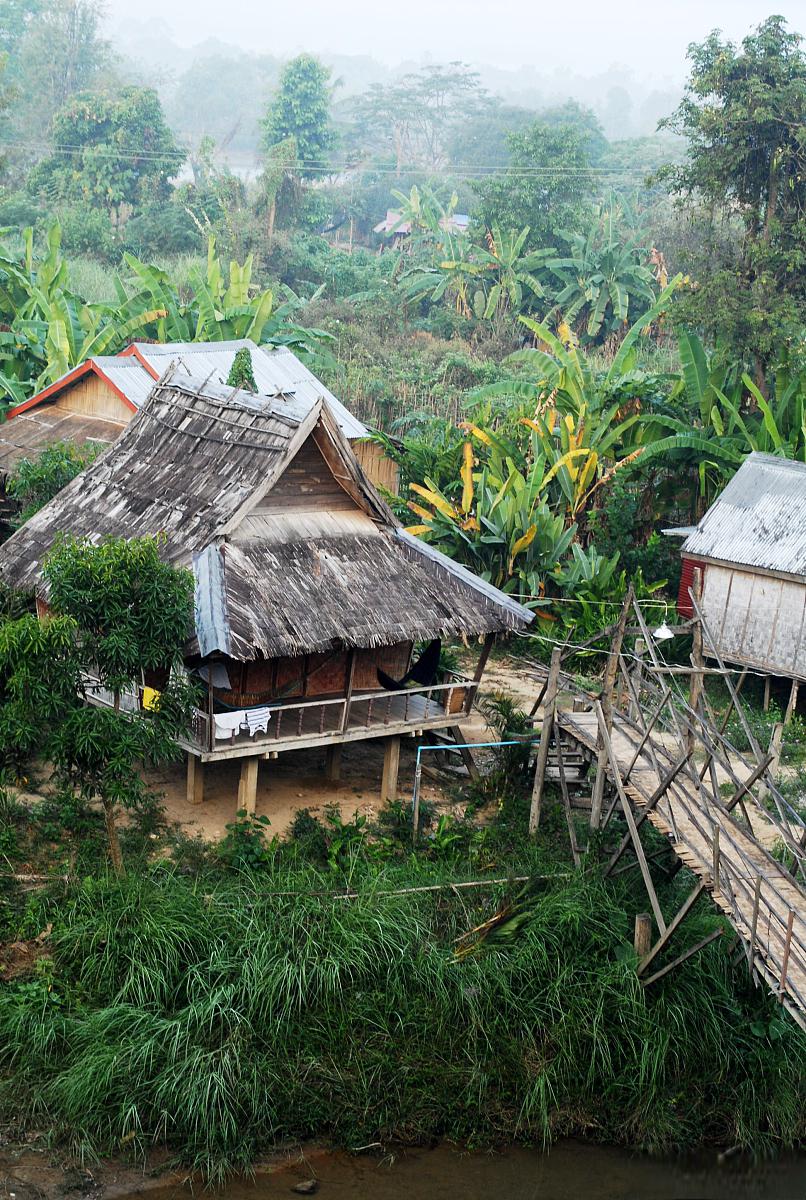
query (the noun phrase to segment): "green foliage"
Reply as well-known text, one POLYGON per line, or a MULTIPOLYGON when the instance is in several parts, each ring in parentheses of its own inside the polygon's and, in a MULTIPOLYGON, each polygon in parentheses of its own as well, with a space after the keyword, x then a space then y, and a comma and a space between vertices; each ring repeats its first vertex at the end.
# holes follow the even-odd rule
POLYGON ((128 278, 113 277, 114 300, 87 302, 72 288, 68 265, 61 252, 61 227, 55 222, 48 231, 46 253, 35 255, 33 228, 22 230, 22 258, 14 245, 0 243, 0 319, 9 327, 0 333, 0 389, 12 403, 19 403, 91 356, 117 352, 137 336, 160 341, 198 341, 249 338, 263 344, 288 345, 304 357, 313 358, 327 334, 297 325, 293 319, 305 303, 291 293, 278 305, 270 288, 254 294, 252 255, 241 264, 233 260, 226 271, 217 253, 214 238, 209 238, 206 267, 191 266, 187 288, 165 271, 125 253, 128 278))
POLYGON ((62 441, 54 443, 44 449, 34 460, 23 459, 18 463, 9 477, 6 486, 7 493, 22 509, 15 523, 22 524, 41 508, 94 460, 102 447, 89 443, 80 447, 71 442, 62 441))
POLYGON ((708 241, 692 267, 704 275, 681 315, 691 323, 728 339, 736 356, 756 359, 761 384, 763 368, 778 357, 783 340, 799 336, 806 314, 803 265, 806 260, 806 238, 802 218, 806 202, 802 130, 806 121, 806 59, 799 35, 789 31, 782 16, 771 16, 738 46, 722 40, 718 31, 690 47, 691 73, 684 100, 664 126, 687 137, 688 151, 684 165, 669 167, 664 174, 684 202, 701 197, 709 207, 713 221, 736 217, 741 223, 741 236, 735 253, 716 271, 710 261, 708 241))
MULTIPOLYGON (((345 900, 331 872, 278 864, 255 874, 187 877, 160 866, 118 882, 88 876, 58 902, 44 895, 26 920, 36 932, 52 921, 52 960, 45 973, 0 988, 0 1112, 20 1126, 49 1129, 86 1157, 125 1144, 138 1153, 163 1141, 184 1165, 218 1181, 279 1142, 326 1137, 343 1146, 440 1137, 480 1144, 516 1139, 541 1142, 595 1127, 599 1137, 661 1152, 713 1142, 755 1149, 794 1146, 804 1131, 800 1091, 804 1035, 731 966, 726 946, 713 945, 668 979, 645 991, 637 979, 630 941, 636 896, 579 873, 541 883, 516 937, 492 940, 457 962, 455 941, 517 899, 511 887, 390 896, 397 888, 456 879, 456 868, 364 867, 356 898, 345 900)), ((534 872, 537 860, 521 854, 510 865, 519 875, 534 872)), ((711 914, 696 921, 691 936, 714 927, 711 914)))
POLYGON ((49 554, 43 568, 52 607, 59 614, 73 619, 80 631, 82 648, 86 663, 95 665, 103 685, 117 692, 139 678, 141 670, 168 671, 181 660, 182 649, 193 628, 193 577, 189 571, 176 569, 160 557, 161 543, 157 538, 109 539, 96 546, 88 540, 61 537, 49 554))
POLYGON ((335 137, 330 121, 330 70, 312 55, 302 54, 287 63, 281 74, 277 92, 271 102, 263 124, 265 144, 269 149, 289 139, 294 139, 298 168, 301 174, 315 176, 318 168, 324 165, 328 152, 335 144, 335 137))
POLYGON ((0 623, 0 744, 3 748, 3 765, 19 776, 27 760, 43 747, 54 727, 77 707, 79 692, 79 664, 76 645, 76 624, 68 615, 41 621, 33 613, 0 623))
POLYGON ((69 155, 57 152, 40 162, 29 177, 28 186, 33 193, 44 192, 51 200, 60 199, 117 210, 123 205, 134 206, 144 202, 165 200, 169 193, 169 180, 177 172, 185 158, 166 123, 157 93, 151 88, 126 87, 113 95, 88 92, 75 95, 54 119, 53 136, 56 145, 70 147, 69 155))
POLYGON ((271 843, 267 841, 267 832, 271 824, 270 819, 264 815, 257 816, 248 814, 244 808, 236 812, 236 821, 226 824, 226 833, 219 846, 219 855, 226 864, 239 869, 254 870, 265 866, 271 862, 277 841, 276 836, 271 843))
POLYGON ((236 352, 227 380, 227 385, 235 388, 239 388, 254 393, 258 392, 255 380, 250 351, 248 347, 243 347, 236 352))
MULTIPOLYGON (((130 539, 109 539, 96 546, 84 540, 61 538, 46 558, 43 569, 53 610, 75 631, 73 642, 50 666, 73 687, 73 702, 54 712, 44 749, 56 766, 57 779, 74 789, 85 801, 99 798, 103 804, 112 861, 116 872, 122 873, 123 863, 114 817, 117 805, 133 808, 144 804, 147 788, 137 769, 138 763, 157 765, 176 755, 176 738, 189 729, 196 690, 181 668, 182 653, 193 622, 193 580, 190 571, 176 569, 161 559, 159 542, 151 537, 130 539), (79 665, 91 677, 86 686, 107 689, 112 698, 112 708, 76 704, 75 672, 79 665), (141 712, 138 691, 145 670, 158 673, 162 681, 155 706, 141 712), (133 695, 133 703, 123 704, 123 694, 133 695)), ((27 712, 34 712, 29 698, 27 712)))
POLYGON ((544 268, 555 277, 554 304, 558 321, 564 321, 592 342, 601 342, 607 337, 624 329, 628 321, 654 304, 657 289, 654 276, 647 265, 648 251, 640 243, 640 235, 626 236, 621 224, 622 214, 611 197, 608 207, 598 211, 587 233, 566 232, 560 235, 570 250, 566 256, 547 258, 544 268))
POLYGON ((590 209, 591 182, 586 134, 569 124, 551 125, 537 121, 526 130, 507 135, 511 159, 511 169, 500 174, 482 179, 474 185, 478 193, 480 218, 488 229, 494 224, 507 229, 530 228, 529 247, 538 249, 556 245, 561 231, 578 229, 586 220, 590 209))

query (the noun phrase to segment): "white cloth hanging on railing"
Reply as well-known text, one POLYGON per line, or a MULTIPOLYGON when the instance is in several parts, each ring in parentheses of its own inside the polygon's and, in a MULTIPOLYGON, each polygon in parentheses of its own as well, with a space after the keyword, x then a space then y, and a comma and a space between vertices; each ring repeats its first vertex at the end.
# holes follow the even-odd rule
POLYGON ((258 707, 214 714, 215 728, 215 736, 217 740, 232 738, 241 731, 248 732, 251 737, 260 732, 268 732, 268 727, 271 716, 271 709, 267 705, 258 707))

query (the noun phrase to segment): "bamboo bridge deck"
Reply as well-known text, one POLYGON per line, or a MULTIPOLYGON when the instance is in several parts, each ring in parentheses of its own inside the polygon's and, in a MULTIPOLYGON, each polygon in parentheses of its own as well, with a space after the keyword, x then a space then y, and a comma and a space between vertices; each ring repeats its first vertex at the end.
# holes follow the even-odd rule
MULTIPOLYGON (((752 954, 752 965, 802 1026, 806 1028, 806 895, 789 872, 723 806, 714 802, 707 789, 682 771, 654 806, 651 800, 663 782, 663 775, 673 767, 672 757, 656 738, 649 739, 634 758, 643 736, 615 713, 610 740, 621 777, 630 775, 623 785, 639 816, 644 812, 654 827, 669 839, 674 852, 699 879, 752 954), (715 829, 719 829, 715 876, 715 829)), ((558 727, 592 754, 597 750, 598 720, 596 712, 557 712, 558 727)))
MULTIPOLYGON (((580 867, 584 851, 578 844, 570 788, 586 789, 591 831, 614 830, 617 816, 626 828, 604 869, 605 876, 639 867, 658 931, 653 945, 651 917, 638 914, 635 926, 639 976, 646 987, 667 974, 724 932, 721 927, 668 962, 668 945, 701 895, 707 892, 731 924, 754 979, 765 984, 804 1030, 806 1023, 806 823, 779 788, 776 776, 784 726, 776 725, 769 748, 762 749, 745 714, 738 690, 702 615, 697 594, 691 593, 694 617, 687 627, 694 640, 690 667, 665 663, 630 588, 617 624, 590 640, 612 636, 600 695, 581 690, 573 678, 562 673, 561 663, 574 649, 555 648, 548 675, 532 710, 533 719, 543 704, 529 827, 533 834, 538 827, 544 782, 548 778, 559 781, 575 865, 580 867), (677 860, 673 871, 683 864, 697 877, 695 885, 674 917, 663 913, 650 867, 659 854, 647 856, 639 831, 646 820, 668 840, 677 860), (706 675, 718 674, 730 697, 727 711, 716 718, 707 693, 706 675), (780 842, 782 862, 772 855, 757 835, 762 830, 780 842), (745 750, 739 751, 726 734, 731 719, 740 727, 745 750), (574 696, 574 712, 558 706, 559 689, 574 696), (704 649, 719 663, 705 672, 704 649), (634 650, 624 650, 625 636, 638 636, 634 650), (687 692, 680 687, 680 674, 689 676, 687 692), (586 778, 590 762, 596 766, 589 785, 586 778), (635 858, 615 868, 627 852, 635 858), (627 629, 630 615, 638 625, 627 629)), ((592 839, 588 849, 601 847, 601 839, 592 839)))

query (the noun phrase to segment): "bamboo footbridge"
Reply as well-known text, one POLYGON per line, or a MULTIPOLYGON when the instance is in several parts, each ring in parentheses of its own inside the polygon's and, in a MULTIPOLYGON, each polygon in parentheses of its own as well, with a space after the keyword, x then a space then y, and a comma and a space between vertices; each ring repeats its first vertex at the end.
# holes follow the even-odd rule
POLYGON ((532 711, 543 707, 530 821, 532 832, 537 828, 545 780, 559 782, 576 866, 582 856, 572 815, 575 789, 587 787, 591 829, 621 834, 609 850, 604 873, 611 876, 636 868, 642 874, 654 920, 647 913, 636 918, 637 967, 644 986, 650 986, 723 933, 721 927, 668 961, 673 938, 685 943, 681 926, 700 897, 707 893, 731 924, 737 953, 745 956, 753 979, 766 985, 797 1022, 806 1030, 806 827, 801 817, 788 803, 775 782, 783 725, 776 726, 769 750, 763 750, 750 728, 735 685, 702 618, 697 594, 692 595, 695 617, 689 625, 693 638, 692 667, 670 667, 662 661, 637 603, 629 592, 617 625, 598 636, 613 636, 600 697, 582 691, 559 669, 568 652, 555 649, 547 678, 532 711), (647 821, 668 840, 675 861, 669 876, 685 865, 697 880, 676 914, 663 914, 653 879, 669 850, 648 854, 641 840, 641 826, 647 821), (710 674, 723 678, 731 698, 727 713, 718 721, 709 703, 705 681, 710 674), (750 752, 739 752, 725 734, 731 717, 741 725, 750 752), (573 711, 558 707, 559 692, 573 695, 573 711), (639 636, 634 653, 623 649, 626 634, 639 636), (678 686, 681 674, 691 679, 686 693, 678 686), (719 665, 706 668, 705 654, 719 665), (584 784, 588 766, 594 782, 584 784), (764 843, 777 844, 775 857, 764 843), (627 628, 632 614, 638 625, 627 628))

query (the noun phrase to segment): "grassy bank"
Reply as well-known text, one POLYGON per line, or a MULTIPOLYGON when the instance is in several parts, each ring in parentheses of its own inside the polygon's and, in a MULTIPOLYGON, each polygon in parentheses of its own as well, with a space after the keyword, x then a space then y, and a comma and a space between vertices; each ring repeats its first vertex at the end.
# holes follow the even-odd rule
MULTIPOLYGON (((143 863, 120 883, 102 875, 14 901, 16 934, 30 936, 50 925, 50 955, 40 959, 33 975, 0 985, 0 1116, 18 1126, 45 1128, 83 1154, 142 1150, 166 1142, 182 1162, 216 1178, 284 1139, 327 1138, 350 1148, 390 1139, 418 1142, 437 1136, 484 1144, 522 1139, 542 1144, 569 1132, 662 1152, 712 1141, 766 1152, 794 1145, 805 1131, 800 1095, 806 1039, 729 959, 724 937, 646 993, 638 983, 630 940, 634 913, 646 904, 638 889, 570 871, 558 839, 555 850, 512 846, 511 833, 488 838, 485 863, 471 853, 473 838, 411 856, 393 836, 381 844, 343 833, 335 854, 315 827, 301 823, 297 840, 266 852, 251 871, 235 869, 210 853, 182 862, 143 863), (519 931, 457 962, 454 940, 486 919, 518 885, 389 895, 399 889, 491 874, 544 875, 519 931), (349 884, 359 895, 351 900, 333 896, 349 884)), ((704 905, 685 928, 688 943, 715 925, 714 912, 704 905)), ((682 895, 688 882, 680 877, 667 887, 682 895)))

